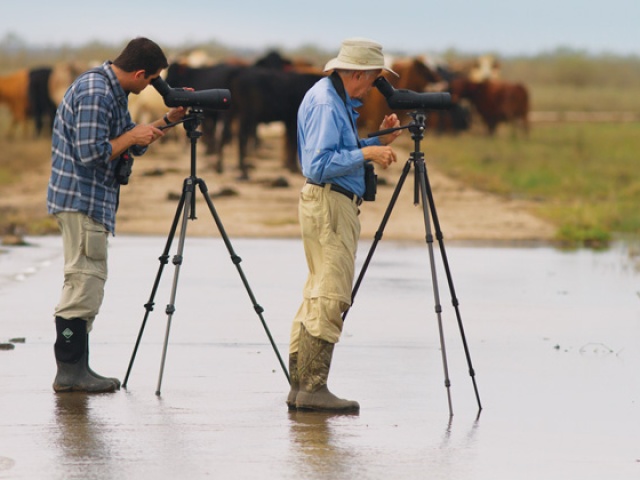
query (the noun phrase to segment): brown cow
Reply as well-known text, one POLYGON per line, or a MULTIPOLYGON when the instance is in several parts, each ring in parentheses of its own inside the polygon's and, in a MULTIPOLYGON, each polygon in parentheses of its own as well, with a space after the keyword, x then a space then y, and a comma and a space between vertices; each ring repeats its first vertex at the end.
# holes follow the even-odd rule
POLYGON ((15 136, 18 127, 22 126, 24 132, 26 135, 27 122, 29 110, 29 98, 28 93, 29 77, 29 73, 28 69, 22 69, 11 74, 0 76, 0 104, 6 103, 11 113, 12 118, 8 135, 15 136))
POLYGON ((461 77, 451 80, 449 88, 454 102, 462 98, 468 99, 473 105, 487 127, 489 135, 494 135, 499 123, 504 122, 512 124, 514 128, 519 124, 526 136, 529 130, 528 116, 529 108, 529 95, 525 86, 519 83, 509 83, 501 81, 492 81, 474 82, 466 78, 461 77))

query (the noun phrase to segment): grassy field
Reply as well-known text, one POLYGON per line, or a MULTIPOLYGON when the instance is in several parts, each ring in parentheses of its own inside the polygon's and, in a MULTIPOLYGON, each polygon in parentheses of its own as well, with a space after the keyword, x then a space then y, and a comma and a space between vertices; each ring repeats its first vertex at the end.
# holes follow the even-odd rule
POLYGON ((513 135, 504 125, 496 138, 470 134, 453 137, 426 136, 422 146, 428 163, 479 189, 506 196, 524 198, 535 202, 535 213, 558 225, 558 240, 571 245, 605 246, 616 233, 637 235, 640 231, 640 178, 637 173, 640 148, 640 123, 564 123, 535 125, 528 138, 513 135))

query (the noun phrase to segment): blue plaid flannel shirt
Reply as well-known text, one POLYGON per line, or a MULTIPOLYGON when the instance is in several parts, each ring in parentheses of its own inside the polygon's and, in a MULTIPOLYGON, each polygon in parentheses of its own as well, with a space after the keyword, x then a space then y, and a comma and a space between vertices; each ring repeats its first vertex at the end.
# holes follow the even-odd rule
MULTIPOLYGON (((68 89, 57 111, 52 134, 52 167, 47 196, 47 207, 50 214, 61 212, 81 212, 103 225, 113 234, 115 230, 115 215, 117 210, 120 186, 115 177, 116 161, 110 161, 112 150, 109 140, 118 137, 135 126, 128 111, 128 98, 110 67, 111 62, 106 62, 99 67, 105 72, 106 76, 96 72, 85 72, 68 89)), ((130 149, 134 155, 141 155, 146 151, 146 147, 134 146, 130 149)))

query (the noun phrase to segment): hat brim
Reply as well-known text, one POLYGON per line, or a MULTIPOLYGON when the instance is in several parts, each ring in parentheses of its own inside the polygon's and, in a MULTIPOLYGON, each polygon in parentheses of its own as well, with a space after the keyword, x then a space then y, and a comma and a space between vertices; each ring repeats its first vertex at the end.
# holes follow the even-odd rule
POLYGON ((379 69, 384 70, 398 77, 400 76, 396 72, 389 68, 385 66, 379 66, 363 65, 353 64, 341 61, 337 57, 327 62, 325 66, 323 71, 326 72, 337 69, 352 70, 357 70, 366 71, 375 70, 379 69))

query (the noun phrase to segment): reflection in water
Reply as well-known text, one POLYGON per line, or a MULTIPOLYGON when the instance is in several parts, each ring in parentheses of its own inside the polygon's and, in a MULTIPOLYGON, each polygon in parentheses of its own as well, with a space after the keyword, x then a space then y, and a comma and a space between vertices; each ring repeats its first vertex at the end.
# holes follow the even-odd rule
POLYGON ((434 426, 423 422, 421 418, 416 418, 413 424, 389 428, 380 424, 371 427, 359 416, 330 415, 314 412, 297 411, 289 412, 291 451, 294 458, 291 463, 295 469, 295 478, 333 479, 338 478, 429 478, 434 479, 473 478, 473 466, 476 459, 475 446, 479 429, 479 417, 471 424, 457 424, 449 418, 437 440, 433 435, 434 426))
POLYGON ((73 393, 55 394, 55 416, 56 428, 53 433, 56 438, 53 442, 60 455, 59 468, 63 470, 63 478, 67 479, 80 478, 87 480, 98 478, 109 478, 109 465, 112 457, 108 443, 105 438, 107 427, 92 410, 91 401, 99 396, 75 392, 73 393))
POLYGON ((465 427, 454 436, 453 417, 450 417, 446 427, 440 444, 437 450, 439 455, 433 456, 433 464, 434 472, 441 472, 444 477, 455 474, 459 476, 450 478, 470 478, 473 472, 471 470, 476 452, 474 448, 479 425, 480 412, 478 412, 475 420, 467 432, 462 436, 465 427))
MULTIPOLYGON (((290 424, 290 431, 292 443, 292 452, 296 459, 295 463, 299 478, 357 478, 349 474, 357 472, 357 461, 355 461, 355 453, 341 445, 334 434, 335 423, 352 418, 357 420, 357 415, 348 415, 298 410, 289 412, 290 424)), ((346 434, 341 426, 341 435, 346 434)))

